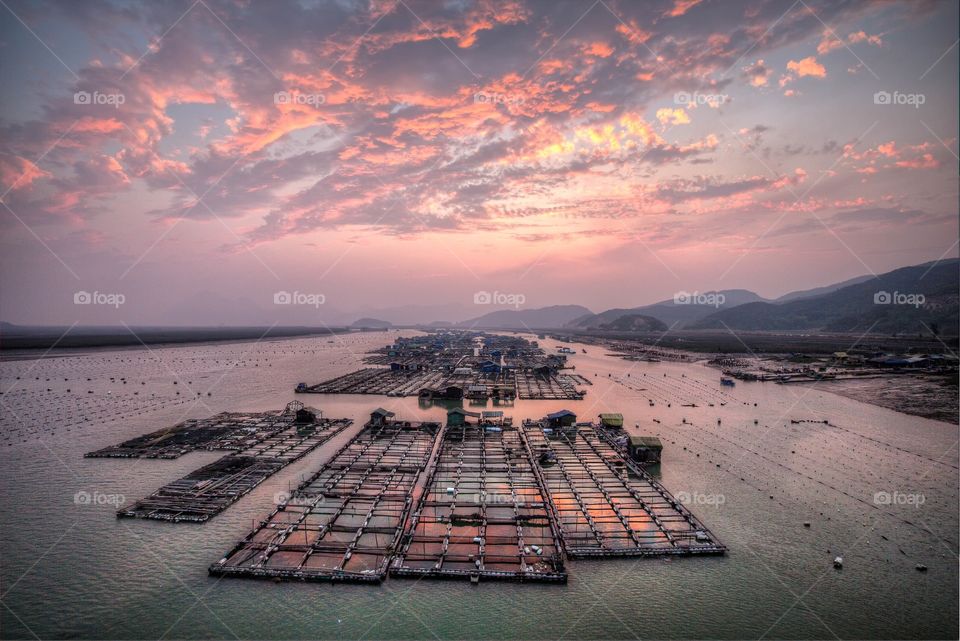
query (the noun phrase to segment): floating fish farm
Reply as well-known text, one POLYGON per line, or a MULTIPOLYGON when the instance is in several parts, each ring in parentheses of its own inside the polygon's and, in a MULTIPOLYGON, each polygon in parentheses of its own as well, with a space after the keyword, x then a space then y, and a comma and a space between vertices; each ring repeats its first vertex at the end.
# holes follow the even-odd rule
POLYGON ((117 516, 162 520, 176 522, 203 522, 227 508, 271 475, 315 449, 350 425, 353 421, 346 419, 322 419, 317 412, 295 401, 281 412, 243 414, 235 413, 222 413, 207 419, 192 420, 101 450, 89 453, 87 457, 109 457, 176 458, 189 451, 198 449, 217 450, 234 450, 230 454, 162 487, 149 496, 118 510, 117 516))
POLYGON ((291 499, 281 504, 219 562, 209 568, 214 575, 325 581, 378 582, 385 577, 411 507, 415 486, 430 458, 441 429, 440 423, 389 421, 375 414, 373 419, 321 469, 299 486, 291 499))
POLYGON ((208 571, 211 575, 313 581, 379 582, 388 577, 535 582, 566 582, 566 558, 612 558, 628 556, 724 554, 725 548, 714 535, 633 460, 628 446, 621 446, 622 431, 600 423, 577 423, 574 413, 564 410, 516 427, 499 412, 479 413, 451 410, 446 425, 394 420, 392 413, 379 408, 360 432, 208 571))
POLYGON ((392 566, 391 574, 400 577, 415 577, 536 581, 566 581, 560 540, 549 506, 521 431, 500 421, 489 421, 476 425, 449 425, 443 434, 440 449, 402 546, 392 566))
POLYGON ((573 373, 565 355, 548 355, 535 343, 519 337, 495 335, 473 332, 436 332, 425 336, 398 338, 394 344, 370 353, 365 360, 369 366, 314 385, 302 383, 295 390, 300 393, 337 394, 374 394, 392 396, 418 396, 423 399, 471 399, 510 402, 517 398, 541 400, 580 400, 586 393, 576 386, 591 384, 589 380, 573 373))

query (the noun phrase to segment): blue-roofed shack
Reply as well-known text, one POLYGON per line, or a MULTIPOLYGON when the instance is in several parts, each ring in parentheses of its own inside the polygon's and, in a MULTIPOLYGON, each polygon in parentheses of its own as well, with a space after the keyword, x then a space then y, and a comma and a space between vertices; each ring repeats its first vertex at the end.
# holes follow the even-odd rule
POLYGON ((576 414, 569 410, 560 410, 560 411, 548 414, 546 417, 549 427, 565 427, 573 425, 576 421, 576 414))

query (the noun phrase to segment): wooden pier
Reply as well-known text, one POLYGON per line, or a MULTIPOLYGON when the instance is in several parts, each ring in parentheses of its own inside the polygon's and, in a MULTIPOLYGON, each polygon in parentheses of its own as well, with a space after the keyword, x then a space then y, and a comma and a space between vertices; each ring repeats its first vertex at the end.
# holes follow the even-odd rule
POLYGON ((596 557, 710 554, 723 554, 725 549, 707 529, 657 482, 615 448, 589 423, 545 430, 542 422, 526 421, 523 427, 530 453, 535 460, 549 496, 566 553, 571 558, 596 557))
POLYGON ((564 567, 562 550, 546 495, 539 482, 521 431, 499 422, 446 427, 435 464, 429 476, 398 555, 391 565, 390 576, 485 580, 565 582, 567 577, 564 567))
POLYGON ((415 486, 430 458, 440 431, 440 423, 416 423, 379 419, 375 416, 355 437, 335 454, 329 462, 301 485, 290 500, 281 504, 222 559, 208 568, 211 575, 320 581, 379 582, 384 578, 408 516, 415 486))

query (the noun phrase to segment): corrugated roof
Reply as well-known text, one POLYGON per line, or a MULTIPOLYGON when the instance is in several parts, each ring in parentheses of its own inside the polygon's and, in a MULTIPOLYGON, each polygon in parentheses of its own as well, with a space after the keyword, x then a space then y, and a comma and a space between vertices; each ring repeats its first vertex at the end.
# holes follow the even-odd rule
POLYGON ((599 416, 602 424, 613 427, 622 427, 624 420, 623 415, 619 413, 601 413, 599 416))
POLYGON ((652 448, 653 449, 662 449, 662 443, 658 437, 650 436, 630 436, 630 443, 632 446, 652 448))

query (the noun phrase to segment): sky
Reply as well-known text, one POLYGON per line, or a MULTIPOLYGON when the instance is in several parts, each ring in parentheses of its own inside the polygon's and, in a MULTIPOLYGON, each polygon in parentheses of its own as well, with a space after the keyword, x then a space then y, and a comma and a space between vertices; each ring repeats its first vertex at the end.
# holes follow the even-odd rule
POLYGON ((950 1, 868 2, 796 0, 524 1, 183 0, 160 2, 2 0, 0 17, 0 320, 21 324, 156 324, 341 323, 368 314, 403 320, 463 320, 502 306, 584 305, 595 312, 667 300, 677 292, 744 288, 766 297, 958 255, 958 4, 950 1))

